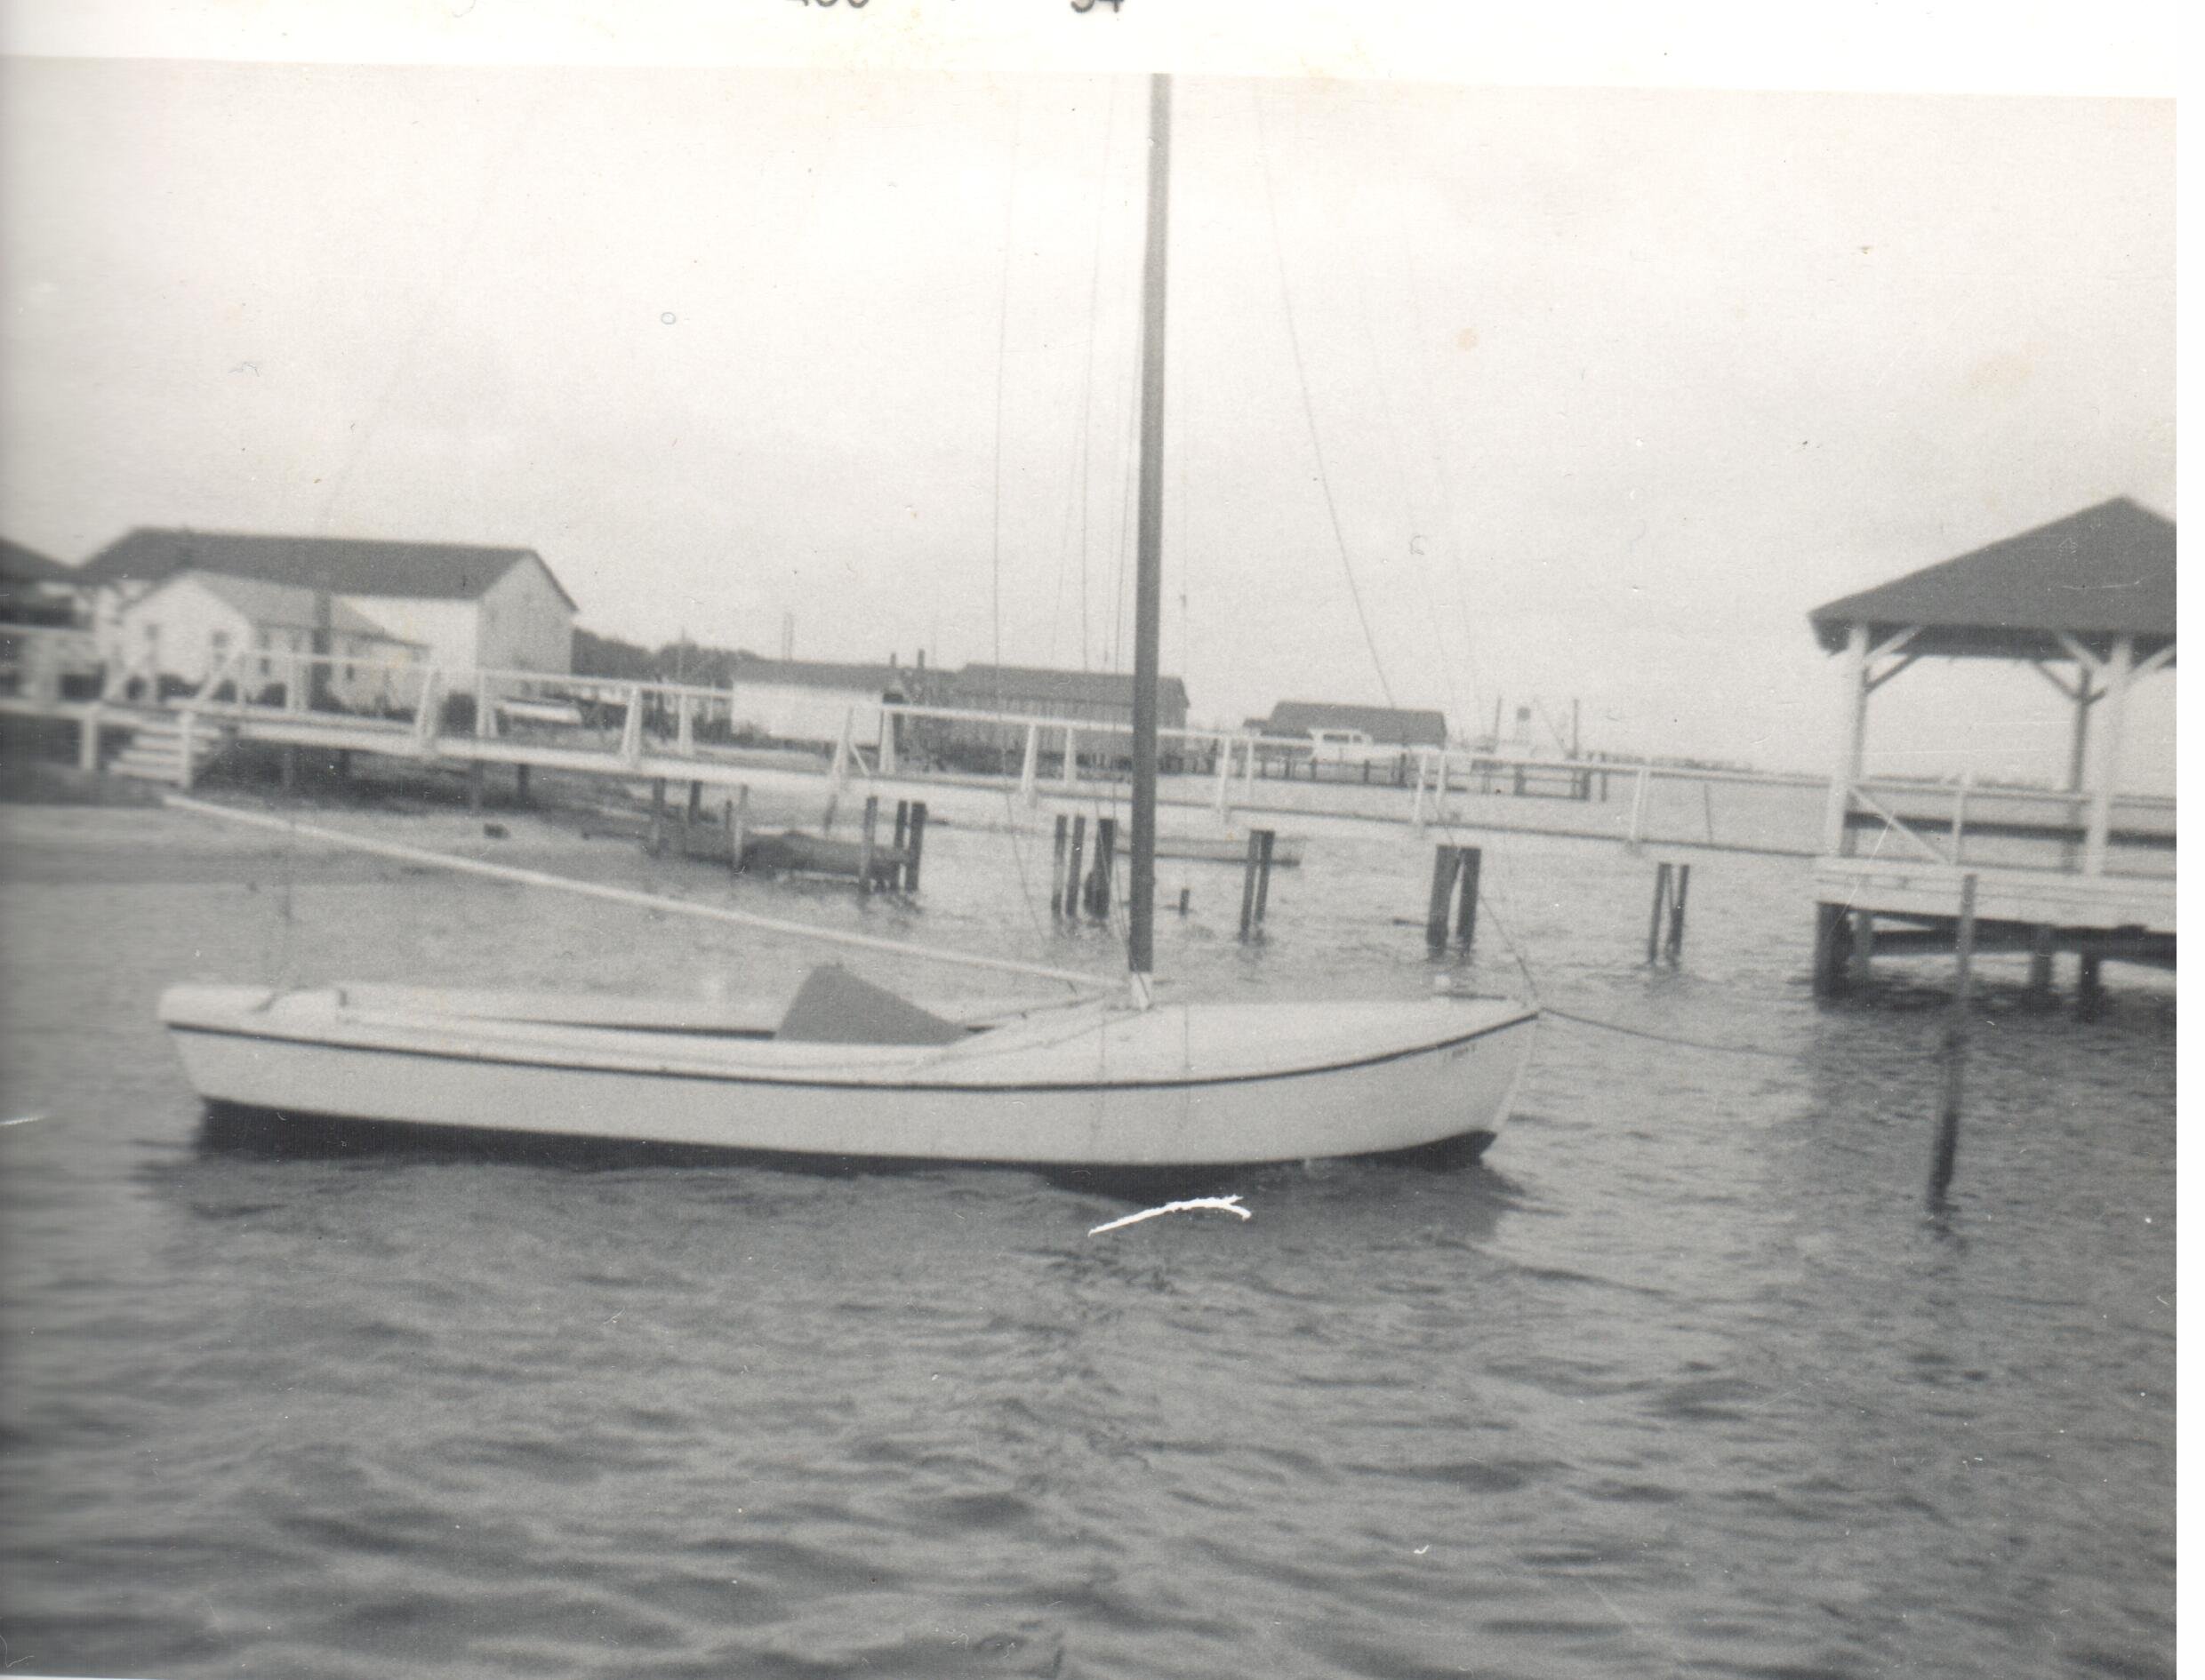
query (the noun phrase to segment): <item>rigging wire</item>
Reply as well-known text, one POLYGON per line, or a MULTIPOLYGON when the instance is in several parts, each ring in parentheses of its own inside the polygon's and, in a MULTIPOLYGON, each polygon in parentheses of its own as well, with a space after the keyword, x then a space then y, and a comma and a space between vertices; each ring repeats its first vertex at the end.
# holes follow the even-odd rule
MULTIPOLYGON (((1266 202, 1293 364, 1319 480, 1341 563, 1375 675, 1390 709, 1399 710, 1375 639, 1327 470, 1296 323, 1280 230, 1261 92, 1251 89, 1266 202)), ((1538 986, 1523 953, 1497 914, 1493 918, 1535 1003, 1538 986)), ((1444 813, 1444 768, 1438 825, 1454 840, 1455 830, 1444 813)), ((1481 887, 1480 902, 1491 908, 1491 900, 1481 887)))
POLYGON ((1279 220, 1261 92, 1252 88, 1250 96, 1255 116, 1259 160, 1263 178, 1267 209, 1292 359, 1323 499, 1342 564, 1342 567, 1370 659, 1390 709, 1399 709, 1381 660, 1352 564, 1325 461, 1323 449, 1315 418, 1289 284, 1279 220))
POLYGON ((1012 220, 1015 197, 1017 160, 1022 110, 1014 90, 1009 155, 1006 171, 1003 247, 998 308, 998 336, 995 381, 993 459, 993 500, 991 527, 991 613, 993 623, 992 656, 999 676, 1002 660, 1001 628, 1001 552, 1004 442, 1003 421, 1007 356, 1007 308, 1013 253, 1012 220))

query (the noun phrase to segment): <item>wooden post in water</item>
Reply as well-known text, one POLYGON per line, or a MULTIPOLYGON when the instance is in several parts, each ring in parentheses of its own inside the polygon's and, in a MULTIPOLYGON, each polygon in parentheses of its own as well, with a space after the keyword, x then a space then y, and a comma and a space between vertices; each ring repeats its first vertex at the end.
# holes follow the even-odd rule
POLYGON ((730 868, 732 874, 740 874, 743 869, 748 835, 748 811, 750 794, 747 783, 738 787, 736 796, 727 805, 727 818, 730 839, 730 868))
POLYGON ((915 892, 918 885, 927 819, 927 806, 924 801, 913 801, 911 806, 903 875, 903 889, 906 893, 915 892))
POLYGON ((1436 848, 1429 896, 1426 925, 1427 945, 1433 952, 1443 949, 1446 943, 1448 904, 1459 863, 1458 848, 1442 844, 1436 848))
POLYGON ((909 800, 899 800, 896 804, 894 823, 893 849, 897 853, 899 867, 904 851, 908 836, 910 804, 909 800))
POLYGON ((1243 889, 1239 936, 1243 940, 1248 940, 1253 927, 1256 877, 1260 861, 1261 848, 1257 832, 1252 830, 1249 835, 1244 872, 1243 889))
POLYGON ((1673 966, 1679 964, 1684 935, 1691 865, 1680 863, 1675 866, 1672 901, 1671 905, 1665 953, 1667 961, 1673 966))
MULTIPOLYGON (((529 804, 531 796, 530 782, 531 765, 524 762, 516 764, 515 799, 517 805, 525 807, 529 804)), ((341 762, 341 774, 349 768, 341 762)))
POLYGON ((89 774, 98 774, 104 769, 101 747, 102 708, 96 703, 88 708, 82 720, 80 726, 78 764, 80 771, 89 774))
POLYGON ((2102 959, 2100 953, 2086 950, 2081 955, 2079 972, 2078 1007, 2085 1015, 2093 1013, 2103 1004, 2102 959))
POLYGON ((1932 1209, 1943 1207, 1954 1172, 1963 1090, 1968 1038, 1972 959, 1976 932, 1976 874, 1963 874, 1956 942, 1956 973, 1954 995, 1944 1033, 1942 1100, 1928 1200, 1932 1209))
POLYGON ((1875 923, 1873 914, 1864 909, 1853 911, 1851 915, 1852 934, 1849 948, 1849 978, 1852 983, 1865 986, 1872 980, 1875 937, 1875 923))
POLYGON ((1086 900, 1086 909, 1092 919, 1106 919, 1110 909, 1113 881, 1116 828, 1116 819, 1099 816, 1096 822, 1096 853, 1094 865, 1088 880, 1086 900))
POLYGON ((1818 902, 1816 906, 1812 964, 1813 991, 1816 996, 1834 996, 1845 990, 1849 945, 1849 919, 1847 907, 1840 903, 1818 902))
POLYGON ((1460 898, 1457 908, 1455 936, 1456 945, 1466 951, 1472 947, 1476 930, 1482 857, 1479 847, 1464 847, 1460 850, 1460 898))
POLYGON ((1672 865, 1663 861, 1657 867, 1647 943, 1646 961, 1650 966, 1658 960, 1664 920, 1671 890, 1672 865))
POLYGON ((1084 861, 1086 840, 1086 816, 1082 814, 1074 816, 1061 900, 1061 914, 1068 919, 1077 916, 1079 901, 1078 896, 1084 861))
POLYGON ((879 802, 878 795, 867 795, 862 812, 859 887, 861 898, 872 893, 879 802))
POLYGON ((1054 819, 1052 857, 1052 913, 1061 912, 1062 884, 1068 842, 1069 819, 1065 813, 1058 812, 1054 819))
POLYGON ((299 780, 300 750, 296 745, 286 745, 281 750, 279 756, 280 786, 286 794, 296 789, 299 780))
POLYGON ((667 782, 662 777, 652 782, 652 801, 646 851, 654 858, 662 854, 665 834, 667 782))
POLYGON ((1177 906, 1177 914, 1183 918, 1189 914, 1190 907, 1191 888, 1183 885, 1180 890, 1177 906))
POLYGON ((2028 997, 2033 1006, 2041 1007, 2049 1003, 2052 985, 2056 931, 2050 924, 2041 924, 2032 929, 2031 958, 2028 985, 2028 997))
POLYGON ((466 772, 468 807, 470 813, 478 814, 483 810, 486 770, 485 763, 480 758, 469 761, 466 772))
POLYGON ((1266 915, 1269 886, 1271 874, 1275 831, 1266 828, 1252 832, 1251 839, 1260 843, 1254 918, 1255 928, 1260 932, 1266 915))

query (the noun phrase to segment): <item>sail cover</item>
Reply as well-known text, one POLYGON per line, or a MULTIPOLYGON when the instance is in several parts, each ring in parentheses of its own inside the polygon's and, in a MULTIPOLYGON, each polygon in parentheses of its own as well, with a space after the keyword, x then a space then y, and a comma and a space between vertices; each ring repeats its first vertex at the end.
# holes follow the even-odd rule
POLYGON ((854 975, 838 964, 815 967, 797 993, 776 1031, 776 1038, 803 1042, 883 1044, 940 1044, 963 1037, 964 1029, 854 975))

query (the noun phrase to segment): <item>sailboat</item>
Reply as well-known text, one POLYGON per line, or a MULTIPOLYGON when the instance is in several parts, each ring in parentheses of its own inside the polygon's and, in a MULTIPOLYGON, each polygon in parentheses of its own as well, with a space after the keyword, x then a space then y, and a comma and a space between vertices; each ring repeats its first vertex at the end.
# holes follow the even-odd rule
MULTIPOLYGON (((707 1147, 806 1160, 1001 1164, 1139 1173, 1403 1153, 1475 1159, 1502 1127, 1528 1060, 1536 1008, 1509 999, 1440 996, 1406 1001, 1214 1002, 1159 997, 1152 976, 1170 80, 1151 79, 1140 435, 1127 980, 1107 995, 972 1015, 930 1011, 836 965, 815 969, 785 1007, 750 1010, 588 996, 340 984, 297 990, 201 984, 171 988, 159 1006, 193 1085, 209 1103, 271 1112, 300 1136, 340 1122, 707 1147)), ((1091 977, 1030 966, 1029 972, 1093 986, 1091 977)))

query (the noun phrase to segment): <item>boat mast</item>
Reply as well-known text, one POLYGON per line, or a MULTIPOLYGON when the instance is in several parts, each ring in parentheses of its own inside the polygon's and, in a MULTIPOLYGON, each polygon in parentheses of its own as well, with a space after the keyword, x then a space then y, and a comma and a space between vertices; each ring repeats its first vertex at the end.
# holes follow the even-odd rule
POLYGON ((1142 391, 1138 498, 1129 903, 1129 969, 1137 977, 1152 972, 1159 669, 1160 614, 1167 270, 1168 221, 1170 76, 1160 73, 1151 76, 1146 236, 1143 282, 1142 391))

